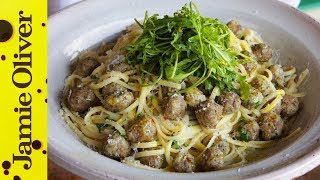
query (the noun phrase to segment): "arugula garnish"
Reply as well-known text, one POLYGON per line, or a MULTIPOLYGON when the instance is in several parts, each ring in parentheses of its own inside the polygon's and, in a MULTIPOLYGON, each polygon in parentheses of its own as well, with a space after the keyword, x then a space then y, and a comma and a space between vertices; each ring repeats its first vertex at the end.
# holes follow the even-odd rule
POLYGON ((143 30, 142 34, 135 43, 127 47, 126 61, 133 66, 138 65, 144 78, 145 75, 153 75, 159 77, 152 83, 156 83, 163 78, 176 82, 180 82, 184 79, 192 75, 198 76, 199 80, 190 87, 177 93, 182 93, 187 91, 192 88, 204 83, 207 90, 213 90, 213 84, 218 86, 221 90, 236 90, 232 83, 236 81, 240 84, 240 89, 236 91, 245 99, 248 99, 250 86, 240 74, 235 69, 240 61, 237 61, 238 56, 244 57, 243 62, 248 62, 248 57, 243 54, 233 51, 230 47, 230 31, 226 25, 216 19, 208 18, 201 16, 198 9, 195 4, 191 2, 189 6, 187 5, 183 6, 181 10, 175 13, 171 16, 167 15, 160 19, 156 13, 149 18, 147 11, 142 25, 136 20, 143 30))

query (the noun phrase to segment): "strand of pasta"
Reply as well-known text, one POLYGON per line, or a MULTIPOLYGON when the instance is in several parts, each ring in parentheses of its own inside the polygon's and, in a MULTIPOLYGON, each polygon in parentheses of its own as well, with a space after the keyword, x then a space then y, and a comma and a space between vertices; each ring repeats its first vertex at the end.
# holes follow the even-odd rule
POLYGON ((159 82, 159 85, 165 86, 177 89, 181 89, 181 84, 176 83, 169 81, 161 79, 159 82))
POLYGON ((146 99, 150 92, 153 88, 153 86, 147 86, 145 87, 141 87, 140 95, 139 98, 139 102, 138 106, 137 113, 138 114, 142 113, 143 109, 146 105, 146 99))
POLYGON ((276 106, 282 99, 285 94, 286 93, 282 90, 277 90, 276 93, 277 94, 275 99, 270 103, 265 106, 265 108, 261 109, 260 112, 262 113, 266 113, 270 111, 274 108, 276 107, 276 106))
POLYGON ((166 143, 164 147, 165 147, 165 158, 169 166, 172 166, 172 162, 171 151, 173 140, 169 140, 168 143, 166 143))
POLYGON ((121 162, 126 164, 130 166, 137 167, 143 169, 155 171, 165 171, 165 169, 161 169, 153 168, 149 166, 141 164, 139 160, 135 160, 134 157, 127 157, 125 158, 121 161, 121 162))
POLYGON ((268 75, 268 81, 272 81, 273 77, 273 76, 272 72, 268 69, 264 69, 265 73, 266 71, 268 75))
POLYGON ((140 86, 138 84, 130 85, 129 84, 122 81, 118 79, 119 80, 115 80, 114 83, 118 84, 124 87, 133 91, 139 91, 140 90, 140 86))
POLYGON ((216 96, 219 96, 221 92, 220 93, 220 88, 216 86, 212 91, 212 92, 209 97, 209 99, 210 99, 214 100, 216 96))
POLYGON ((147 150, 135 153, 134 157, 137 158, 144 157, 148 156, 161 155, 165 153, 165 151, 162 147, 162 149, 152 150, 147 150))
POLYGON ((98 148, 102 146, 102 142, 97 141, 87 137, 79 130, 77 126, 75 126, 75 125, 69 118, 69 114, 65 113, 62 114, 62 115, 64 119, 69 126, 77 135, 80 139, 81 140, 85 143, 91 146, 98 147, 98 148))
POLYGON ((105 134, 99 133, 98 128, 97 130, 96 126, 95 126, 81 125, 83 126, 79 126, 81 127, 79 128, 83 134, 84 134, 88 137, 93 139, 97 139, 101 140, 105 138, 106 136, 105 134))
POLYGON ((235 140, 231 138, 227 135, 223 135, 222 138, 226 140, 230 143, 234 144, 238 146, 246 147, 259 148, 264 148, 268 146, 273 141, 252 141, 246 142, 235 140))
POLYGON ((297 80, 296 86, 299 87, 306 78, 309 73, 309 71, 310 70, 306 69, 299 75, 298 82, 297 80))
POLYGON ((289 76, 293 75, 296 71, 296 68, 294 67, 291 69, 283 72, 284 77, 285 76, 289 76))
POLYGON ((249 77, 245 80, 250 83, 256 76, 258 71, 256 67, 252 72, 249 73, 249 77))
POLYGON ((158 146, 159 145, 157 141, 153 141, 149 142, 145 142, 135 143, 131 145, 131 148, 134 148, 132 149, 137 148, 153 148, 158 146))
POLYGON ((109 78, 108 78, 104 80, 103 81, 98 83, 99 84, 91 84, 90 87, 94 89, 99 89, 118 80, 121 78, 119 77, 111 77, 109 78))
POLYGON ((73 122, 74 122, 79 125, 84 125, 84 123, 83 118, 80 117, 76 115, 67 108, 64 102, 61 103, 62 107, 62 112, 59 113, 61 114, 65 114, 63 113, 67 114, 67 116, 71 118, 73 122))
POLYGON ((125 114, 135 109, 138 105, 139 104, 138 100, 135 100, 133 103, 123 110, 117 113, 121 114, 125 114))
POLYGON ((243 65, 242 64, 238 64, 237 68, 238 68, 242 76, 247 76, 248 74, 243 65))

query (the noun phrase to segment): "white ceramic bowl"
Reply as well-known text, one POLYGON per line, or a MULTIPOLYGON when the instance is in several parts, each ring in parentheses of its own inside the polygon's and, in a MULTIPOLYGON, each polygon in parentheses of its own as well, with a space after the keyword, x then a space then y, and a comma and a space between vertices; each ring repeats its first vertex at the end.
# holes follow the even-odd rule
POLYGON ((149 1, 143 0, 112 0, 108 1, 98 0, 88 0, 66 9, 54 15, 49 18, 49 119, 48 123, 49 131, 49 157, 63 167, 81 176, 91 179, 101 179, 105 178, 130 179, 207 179, 211 178, 226 179, 234 178, 238 179, 247 178, 289 178, 301 175, 320 164, 320 132, 319 106, 320 98, 320 85, 319 81, 320 73, 320 24, 308 16, 297 10, 275 0, 217 0, 205 1, 195 0, 203 16, 216 17, 225 22, 234 19, 239 20, 243 26, 251 28, 260 33, 264 40, 280 53, 279 58, 282 64, 290 64, 296 66, 300 71, 308 66, 311 74, 306 86, 307 94, 302 103, 303 107, 294 122, 295 127, 301 126, 302 133, 292 140, 279 144, 269 150, 271 156, 242 167, 213 172, 186 174, 166 172, 157 172, 135 168, 126 165, 105 157, 91 150, 81 143, 76 136, 63 120, 58 113, 60 100, 59 95, 63 87, 65 77, 69 74, 70 59, 83 50, 95 47, 101 41, 114 39, 125 27, 134 22, 132 18, 143 18, 145 11, 148 10, 150 14, 157 13, 162 14, 171 14, 182 7, 188 1, 158 0, 149 1))

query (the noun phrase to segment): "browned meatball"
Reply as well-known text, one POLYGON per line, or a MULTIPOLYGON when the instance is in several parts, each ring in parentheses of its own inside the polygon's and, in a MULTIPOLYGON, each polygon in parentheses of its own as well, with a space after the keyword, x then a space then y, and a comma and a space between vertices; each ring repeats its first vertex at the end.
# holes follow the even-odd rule
POLYGON ((273 75, 272 82, 275 83, 277 89, 279 86, 279 88, 283 88, 284 86, 284 75, 283 70, 280 65, 273 65, 269 67, 269 69, 272 73, 273 75))
POLYGON ((263 114, 260 118, 259 123, 261 131, 261 136, 263 140, 271 140, 279 137, 282 133, 284 123, 280 116, 278 114, 272 113, 265 113, 267 114, 263 114))
POLYGON ((173 162, 173 166, 176 172, 184 172, 188 173, 196 171, 195 170, 195 160, 194 156, 187 152, 184 152, 180 151, 175 158, 173 162))
POLYGON ((111 158, 117 159, 127 157, 129 154, 131 149, 128 141, 118 133, 117 132, 113 132, 115 133, 108 134, 107 138, 103 146, 103 154, 111 158))
POLYGON ((256 88, 257 89, 265 96, 271 93, 272 93, 272 91, 271 87, 270 87, 268 82, 263 80, 263 79, 258 78, 254 78, 251 82, 252 87, 256 88))
POLYGON ((142 118, 135 121, 127 127, 127 134, 129 141, 134 143, 143 142, 149 142, 155 140, 156 136, 156 129, 155 125, 149 117, 145 116, 142 117, 142 118))
POLYGON ((236 112, 240 108, 241 104, 241 100, 239 96, 239 95, 234 92, 231 91, 229 92, 224 93, 217 97, 217 103, 223 106, 223 112, 224 114, 228 114, 236 112))
POLYGON ((293 115, 298 111, 299 107, 299 102, 298 98, 290 95, 285 95, 282 100, 282 108, 281 115, 285 117, 289 117, 293 115))
POLYGON ((112 111, 113 112, 118 112, 123 110, 132 104, 134 100, 134 96, 132 92, 128 91, 118 91, 104 97, 104 107, 108 110, 112 111))
POLYGON ((244 67, 248 74, 249 73, 250 74, 251 73, 257 69, 257 63, 253 62, 250 62, 243 64, 244 67))
POLYGON ((108 66, 108 70, 113 71, 118 71, 123 72, 127 71, 132 70, 132 67, 127 63, 123 61, 118 61, 120 62, 113 62, 108 66))
POLYGON ((174 94, 164 101, 163 109, 164 115, 165 116, 170 119, 174 119, 181 118, 185 115, 186 111, 187 104, 186 103, 183 96, 179 94, 174 94))
POLYGON ((217 148, 216 149, 216 151, 221 151, 224 156, 228 154, 230 151, 230 146, 228 142, 224 140, 222 140, 219 138, 215 140, 213 147, 217 148))
POLYGON ((117 92, 122 92, 127 90, 127 89, 120 85, 116 83, 112 83, 110 84, 109 84, 103 87, 102 90, 102 94, 105 96, 107 96, 117 92))
POLYGON ((87 86, 82 86, 84 87, 79 87, 72 89, 69 98, 68 96, 68 101, 70 109, 74 111, 79 112, 85 111, 91 107, 96 105, 98 101, 98 100, 93 91, 87 86))
POLYGON ((263 43, 258 43, 260 44, 255 44, 251 46, 252 51, 257 61, 260 62, 260 63, 269 61, 272 57, 272 51, 271 47, 263 43))
POLYGON ((251 88, 250 91, 250 95, 247 101, 251 107, 252 105, 253 107, 258 105, 261 104, 262 101, 264 97, 263 97, 262 93, 258 90, 254 88, 251 88))
POLYGON ((189 105, 189 106, 194 108, 195 107, 196 107, 202 102, 206 100, 206 96, 196 87, 194 88, 193 88, 186 92, 185 97, 187 105, 189 105))
POLYGON ((212 100, 208 100, 204 102, 203 102, 200 104, 195 112, 196 117, 200 125, 206 128, 214 128, 219 121, 220 121, 222 117, 223 107, 212 100))
POLYGON ((97 60, 96 58, 88 56, 89 57, 83 58, 85 59, 80 59, 76 66, 75 71, 72 73, 78 75, 82 77, 85 77, 90 75, 93 71, 93 70, 97 68, 100 64, 97 60))
POLYGON ((162 155, 154 155, 152 156, 148 156, 139 158, 140 162, 145 165, 155 168, 161 168, 163 164, 164 160, 164 156, 162 155))
POLYGON ((200 160, 201 170, 206 171, 211 171, 220 169, 224 166, 224 162, 223 158, 229 153, 230 149, 229 143, 225 141, 218 140, 214 145, 206 150, 202 156, 202 157, 200 160))
POLYGON ((228 22, 227 25, 230 30, 239 38, 240 38, 242 32, 242 28, 239 22, 234 20, 232 20, 228 22))
POLYGON ((241 141, 253 141, 258 139, 259 135, 259 128, 260 130, 258 123, 255 121, 248 121, 242 120, 236 125, 232 133, 232 136, 236 139, 240 140, 241 141))

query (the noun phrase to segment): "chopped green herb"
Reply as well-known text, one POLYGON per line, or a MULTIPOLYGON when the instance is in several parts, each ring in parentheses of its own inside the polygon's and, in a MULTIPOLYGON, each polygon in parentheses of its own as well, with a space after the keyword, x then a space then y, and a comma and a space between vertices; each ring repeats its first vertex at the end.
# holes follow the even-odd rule
POLYGON ((254 106, 257 106, 261 104, 263 102, 260 101, 258 101, 254 103, 254 106))
POLYGON ((143 116, 142 112, 141 112, 137 114, 137 117, 140 118, 143 116))
POLYGON ((103 131, 107 125, 108 124, 104 124, 101 123, 97 124, 96 125, 97 129, 98 128, 100 134, 101 132, 102 131, 103 131))
POLYGON ((89 76, 92 77, 90 78, 95 80, 99 78, 98 77, 94 75, 89 76))
POLYGON ((173 147, 175 149, 181 149, 181 147, 176 140, 173 140, 172 148, 173 147))
POLYGON ((153 83, 157 83, 160 79, 165 78, 171 81, 180 82, 184 79, 193 75, 199 77, 199 80, 189 87, 176 93, 183 93, 205 82, 206 89, 211 90, 216 85, 222 90, 236 90, 232 83, 237 80, 240 85, 240 90, 238 91, 245 100, 249 95, 250 86, 245 80, 236 70, 236 66, 241 62, 237 60, 239 56, 243 57, 242 61, 245 62, 251 61, 249 57, 234 51, 230 48, 230 31, 226 25, 216 19, 208 18, 201 16, 198 9, 195 4, 191 2, 189 6, 187 5, 183 6, 181 10, 175 13, 171 16, 167 15, 160 19, 157 14, 149 17, 147 11, 142 25, 136 20, 143 30, 142 34, 135 43, 126 48, 127 51, 126 60, 129 64, 138 66, 141 71, 143 78, 146 74, 159 76, 153 83))
POLYGON ((151 103, 154 99, 154 95, 151 95, 150 98, 151 103))
POLYGON ((247 141, 245 142, 249 141, 249 136, 246 131, 245 132, 242 126, 238 126, 237 131, 239 132, 240 136, 239 135, 239 140, 243 141, 247 141))

